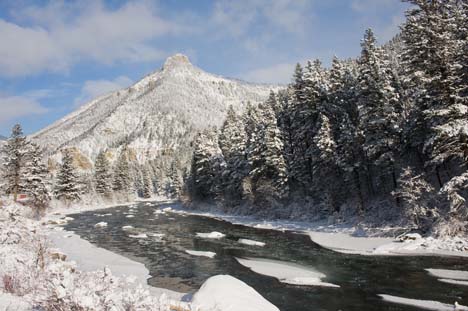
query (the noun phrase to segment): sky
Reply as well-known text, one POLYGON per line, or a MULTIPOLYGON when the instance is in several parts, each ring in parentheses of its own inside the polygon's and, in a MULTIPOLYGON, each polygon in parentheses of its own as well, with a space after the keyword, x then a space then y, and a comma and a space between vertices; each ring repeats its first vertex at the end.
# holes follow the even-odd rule
POLYGON ((193 64, 208 72, 252 82, 273 83, 289 83, 295 63, 317 58, 327 65, 335 54, 339 58, 357 57, 360 52, 360 41, 366 28, 373 28, 380 43, 386 42, 398 32, 408 5, 398 0, 228 0, 167 0, 163 1, 137 0, 132 1, 110 0, 50 1, 0 0, 0 134, 8 136, 14 123, 21 123, 26 134, 31 134, 59 119, 93 98, 130 85, 161 67, 167 57, 176 53, 186 54, 193 64))

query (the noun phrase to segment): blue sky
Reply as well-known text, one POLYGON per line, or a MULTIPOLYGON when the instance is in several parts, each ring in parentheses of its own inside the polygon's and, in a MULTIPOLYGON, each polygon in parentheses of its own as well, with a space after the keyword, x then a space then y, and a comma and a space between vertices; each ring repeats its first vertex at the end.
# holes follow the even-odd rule
POLYGON ((365 28, 373 28, 380 42, 385 42, 398 32, 398 27, 404 20, 404 14, 407 4, 394 0, 240 0, 233 1, 181 0, 152 1, 142 0, 129 1, 111 0, 54 1, 0 0, 0 134, 8 135, 13 124, 19 122, 27 133, 33 133, 65 115, 96 96, 130 85, 145 75, 161 67, 166 57, 178 52, 186 54, 195 65, 209 72, 254 82, 288 83, 295 63, 318 57, 327 65, 333 55, 343 58, 358 56, 360 48, 359 43, 365 28))

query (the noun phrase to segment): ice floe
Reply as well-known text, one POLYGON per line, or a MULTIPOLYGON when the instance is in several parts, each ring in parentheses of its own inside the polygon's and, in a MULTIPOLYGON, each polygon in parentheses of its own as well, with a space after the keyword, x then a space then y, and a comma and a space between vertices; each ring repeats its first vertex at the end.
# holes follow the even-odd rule
POLYGON ((215 232, 205 233, 196 233, 196 236, 202 238, 216 239, 220 239, 225 237, 225 234, 219 232, 213 231, 215 232))
POLYGON ((148 238, 148 235, 144 233, 138 233, 140 234, 133 235, 129 235, 129 237, 133 238, 142 239, 148 238))
POLYGON ((193 256, 201 256, 210 258, 214 258, 216 255, 216 253, 208 251, 201 251, 189 250, 185 250, 185 252, 193 256))
POLYGON ((441 311, 468 311, 468 307, 459 305, 455 301, 455 304, 448 304, 430 300, 422 300, 406 298, 388 295, 380 294, 379 296, 385 301, 393 303, 398 304, 416 307, 428 310, 441 311))
POLYGON ((280 282, 295 285, 321 286, 330 287, 340 287, 334 284, 323 282, 322 279, 326 277, 326 275, 312 268, 286 262, 267 259, 251 258, 235 258, 239 263, 244 266, 259 274, 265 275, 277 278, 280 282))
POLYGON ((254 241, 256 240, 244 239, 239 239, 238 241, 239 243, 251 246, 258 246, 262 247, 266 245, 264 242, 254 241))
POLYGON ((107 222, 100 222, 96 224, 95 223, 94 227, 99 228, 107 227, 108 223, 107 225, 107 222))

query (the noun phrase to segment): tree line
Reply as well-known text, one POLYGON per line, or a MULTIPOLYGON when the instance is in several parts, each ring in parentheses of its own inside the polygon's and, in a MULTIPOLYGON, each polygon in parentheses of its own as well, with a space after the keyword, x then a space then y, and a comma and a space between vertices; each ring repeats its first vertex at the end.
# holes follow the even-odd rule
POLYGON ((189 201, 210 201, 241 212, 280 217, 289 217, 310 214, 317 217, 352 215, 362 218, 370 217, 402 222, 408 226, 442 235, 455 235, 467 231, 468 209, 466 202, 468 179, 467 165, 468 151, 468 39, 468 2, 455 0, 408 0, 412 6, 406 13, 406 20, 399 35, 380 47, 372 30, 366 30, 361 45, 361 55, 356 59, 341 60, 334 57, 330 68, 325 68, 319 60, 310 61, 303 67, 297 64, 290 84, 285 90, 271 94, 267 101, 257 106, 249 105, 240 116, 231 106, 221 128, 202 131, 195 140, 190 175, 187 180, 186 195, 189 201))
POLYGON ((175 163, 172 163, 164 180, 156 180, 157 175, 149 164, 139 165, 131 157, 131 150, 125 144, 121 149, 116 160, 111 163, 111 154, 105 150, 100 152, 96 158, 92 171, 79 171, 75 162, 72 148, 62 150, 62 156, 61 163, 56 172, 45 164, 43 149, 25 137, 20 125, 16 124, 12 130, 11 136, 2 147, 3 158, 1 180, 1 190, 6 195, 11 195, 16 203, 20 194, 24 195, 38 216, 42 215, 54 199, 68 205, 80 202, 86 196, 93 198, 99 197, 104 200, 125 202, 133 200, 137 197, 150 198, 157 194, 173 197, 177 197, 181 188, 180 177, 175 163))

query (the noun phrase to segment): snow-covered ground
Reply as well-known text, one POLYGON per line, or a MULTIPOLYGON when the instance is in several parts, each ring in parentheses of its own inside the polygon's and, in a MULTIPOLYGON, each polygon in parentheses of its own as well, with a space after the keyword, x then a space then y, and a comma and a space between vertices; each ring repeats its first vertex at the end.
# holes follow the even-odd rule
POLYGON ((326 278, 326 275, 312 268, 298 265, 287 262, 278 261, 266 259, 252 258, 235 258, 242 265, 249 268, 253 271, 260 274, 277 278, 280 282, 295 285, 313 286, 340 287, 334 284, 323 282, 322 279, 326 278))
POLYGON ((397 304, 411 306, 416 307, 421 309, 439 311, 468 311, 468 307, 460 305, 456 303, 452 305, 443 303, 437 301, 412 299, 394 296, 382 294, 378 296, 380 296, 385 301, 397 304))
POLYGON ((288 220, 263 220, 250 216, 230 215, 218 212, 209 212, 184 209, 180 204, 174 203, 173 208, 169 211, 177 213, 203 216, 227 221, 233 224, 242 225, 263 229, 300 232, 309 235, 312 241, 325 248, 342 253, 366 255, 431 255, 468 257, 468 239, 459 237, 451 238, 438 239, 431 237, 417 238, 413 239, 413 235, 409 233, 409 239, 402 241, 396 237, 392 238, 388 237, 390 232, 395 231, 395 228, 369 228, 347 224, 327 224, 326 221, 311 222, 307 222, 288 220))
POLYGON ((228 275, 219 275, 210 278, 203 284, 201 288, 194 296, 192 300, 193 304, 200 308, 200 310, 212 310, 235 311, 279 311, 279 309, 265 299, 251 287, 239 280, 228 275))
POLYGON ((41 221, 31 219, 29 208, 16 204, 2 198, 3 204, 0 208, 0 281, 0 311, 14 310, 23 311, 32 311, 34 307, 65 310, 74 309, 99 310, 119 310, 196 311, 201 310, 214 311, 249 310, 254 311, 279 310, 248 285, 230 276, 216 276, 209 279, 195 295, 192 302, 181 302, 183 294, 146 285, 150 273, 144 265, 109 251, 96 247, 72 232, 64 231, 61 226, 71 219, 64 214, 96 209, 91 205, 52 209, 41 221))

